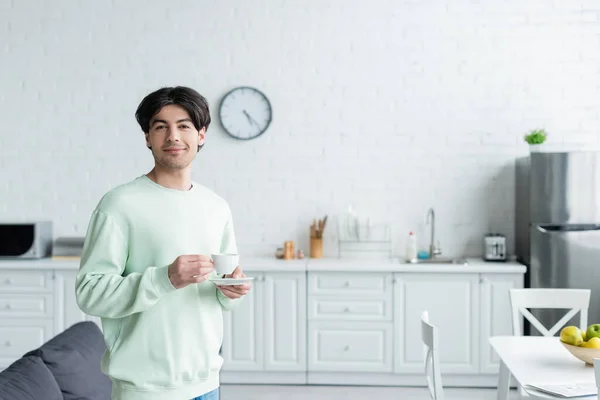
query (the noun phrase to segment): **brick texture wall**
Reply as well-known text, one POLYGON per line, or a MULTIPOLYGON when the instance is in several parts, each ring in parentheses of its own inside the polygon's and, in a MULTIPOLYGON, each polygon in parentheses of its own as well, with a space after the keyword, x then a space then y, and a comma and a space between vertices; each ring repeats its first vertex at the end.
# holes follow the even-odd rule
POLYGON ((92 209, 107 190, 148 171, 153 163, 133 114, 143 95, 164 85, 190 85, 205 95, 212 105, 213 119, 206 145, 194 163, 194 178, 230 200, 242 254, 269 255, 288 238, 306 250, 308 227, 313 216, 331 215, 324 253, 336 254, 334 217, 352 203, 357 213, 392 225, 394 253, 404 253, 404 239, 410 230, 417 231, 422 248, 427 245, 426 211, 433 206, 437 213, 437 236, 445 255, 481 255, 482 235, 491 230, 513 236, 514 159, 528 153, 522 134, 535 127, 545 127, 554 146, 567 144, 587 148, 600 144, 600 2, 593 0, 373 0, 290 1, 266 0, 75 1, 0 0, 0 220, 52 218, 56 236, 84 235, 92 209), (226 136, 217 119, 217 104, 227 91, 240 84, 261 88, 273 104, 274 120, 266 134, 251 142, 236 141, 226 136))

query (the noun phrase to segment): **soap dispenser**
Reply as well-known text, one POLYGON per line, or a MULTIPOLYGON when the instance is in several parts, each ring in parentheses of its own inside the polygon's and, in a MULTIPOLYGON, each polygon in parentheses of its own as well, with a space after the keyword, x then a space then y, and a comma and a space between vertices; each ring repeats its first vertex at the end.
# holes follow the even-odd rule
POLYGON ((417 261, 418 250, 417 247, 417 242, 416 235, 411 231, 407 239, 406 248, 406 253, 405 258, 407 262, 413 263, 417 261))

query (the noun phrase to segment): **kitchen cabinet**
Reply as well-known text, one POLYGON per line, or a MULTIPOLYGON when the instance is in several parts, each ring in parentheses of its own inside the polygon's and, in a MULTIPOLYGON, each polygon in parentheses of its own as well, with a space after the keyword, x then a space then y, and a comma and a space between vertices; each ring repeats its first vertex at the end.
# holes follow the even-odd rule
POLYGON ((440 366, 442 374, 457 373, 461 374, 478 372, 478 356, 479 298, 479 274, 427 274, 409 273, 407 274, 395 274, 394 285, 395 366, 395 373, 418 373, 423 371, 423 347, 421 339, 421 313, 428 310, 430 321, 440 329, 440 366))
POLYGON ((241 304, 232 311, 224 312, 224 338, 222 353, 224 360, 222 371, 271 371, 302 372, 306 371, 306 272, 253 272, 248 274, 254 277, 253 288, 241 304))
POLYGON ((308 340, 309 354, 309 360, 308 369, 312 372, 390 372, 392 368, 392 327, 390 323, 360 322, 351 321, 345 323, 337 322, 309 322, 309 336, 308 340))
POLYGON ((264 371, 285 371, 302 372, 306 371, 306 276, 304 272, 299 273, 287 272, 272 272, 264 274, 264 308, 264 371))
POLYGON ((85 314, 79 307, 76 300, 75 287, 75 282, 78 271, 70 270, 54 271, 55 289, 54 294, 56 295, 54 300, 56 305, 55 328, 55 332, 61 332, 76 323, 84 321, 91 321, 95 323, 102 329, 100 318, 85 314))
POLYGON ((480 323, 480 347, 479 352, 480 373, 497 374, 499 366, 499 358, 489 343, 488 337, 502 335, 512 335, 512 323, 509 290, 513 288, 523 288, 523 279, 521 275, 515 274, 480 274, 480 294, 481 314, 480 323))
MULTIPOLYGON (((374 261, 319 260, 287 261, 259 259, 246 261, 245 274, 255 277, 253 289, 237 308, 223 313, 224 339, 221 352, 224 360, 220 378, 222 383, 382 385, 423 386, 424 356, 420 330, 421 312, 427 309, 431 322, 440 328, 440 356, 444 383, 450 386, 493 386, 497 383, 498 359, 488 343, 489 336, 512 334, 508 289, 523 287, 524 266, 513 263, 487 263, 472 259, 467 266, 406 265, 374 261)), ((76 322, 90 319, 99 324, 99 320, 82 312, 77 305, 75 295, 76 262, 48 261, 0 261, 0 371, 27 351, 35 348, 76 322)))
POLYGON ((392 372, 392 277, 390 273, 374 273, 356 272, 350 273, 324 272, 322 273, 309 273, 308 303, 309 307, 308 334, 308 370, 312 372, 392 372))
POLYGON ((327 271, 309 272, 308 305, 308 382, 318 384, 411 385, 423 385, 424 349, 421 339, 421 313, 427 310, 431 322, 440 328, 440 365, 447 384, 455 386, 488 386, 496 384, 499 363, 488 343, 489 336, 511 334, 509 288, 523 287, 523 269, 502 271, 503 264, 493 270, 484 263, 480 267, 463 268, 445 272, 443 268, 407 267, 407 271, 373 272, 359 272, 327 271))
POLYGON ((263 320, 264 296, 264 274, 254 273, 253 289, 249 292, 244 300, 233 310, 223 313, 223 333, 222 356, 224 361, 222 371, 261 371, 264 367, 264 324, 263 320))
POLYGON ((2 269, 0 275, 0 370, 5 368, 29 350, 36 348, 54 336, 55 332, 54 325, 55 310, 54 297, 55 286, 52 271, 27 271, 8 269, 2 269))
POLYGON ((76 269, 58 270, 39 270, 1 269, 0 274, 0 370, 5 368, 28 351, 38 347, 75 323, 86 320, 90 320, 101 326, 98 318, 87 315, 80 310, 75 299, 75 278, 77 273, 76 269))
POLYGON ((53 324, 51 319, 41 318, 36 319, 18 318, 3 318, 0 324, 0 371, 6 368, 13 362, 20 358, 23 354, 40 346, 54 336, 53 324))

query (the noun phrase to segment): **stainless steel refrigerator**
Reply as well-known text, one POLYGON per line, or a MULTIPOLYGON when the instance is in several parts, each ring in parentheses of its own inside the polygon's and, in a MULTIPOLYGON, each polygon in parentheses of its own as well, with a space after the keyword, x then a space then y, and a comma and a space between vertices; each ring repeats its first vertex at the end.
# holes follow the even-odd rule
MULTIPOLYGON (((592 290, 587 324, 600 323, 600 151, 555 153, 533 153, 529 156, 516 160, 516 201, 515 250, 518 260, 529 267, 524 286, 534 288, 583 288, 592 290)), ((531 313, 547 327, 553 326, 568 310, 535 310, 531 313)), ((579 325, 579 314, 567 324, 579 325)), ((530 327, 529 334, 539 335, 536 329, 530 327)))

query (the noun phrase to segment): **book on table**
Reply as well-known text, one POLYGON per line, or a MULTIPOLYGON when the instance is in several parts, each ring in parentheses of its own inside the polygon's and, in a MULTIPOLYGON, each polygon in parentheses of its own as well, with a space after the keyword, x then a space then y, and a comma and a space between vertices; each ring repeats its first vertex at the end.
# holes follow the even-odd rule
POLYGON ((581 383, 559 384, 554 383, 536 384, 528 384, 523 386, 526 390, 530 389, 547 394, 549 394, 559 398, 582 398, 595 396, 599 393, 595 382, 583 382, 581 383))

